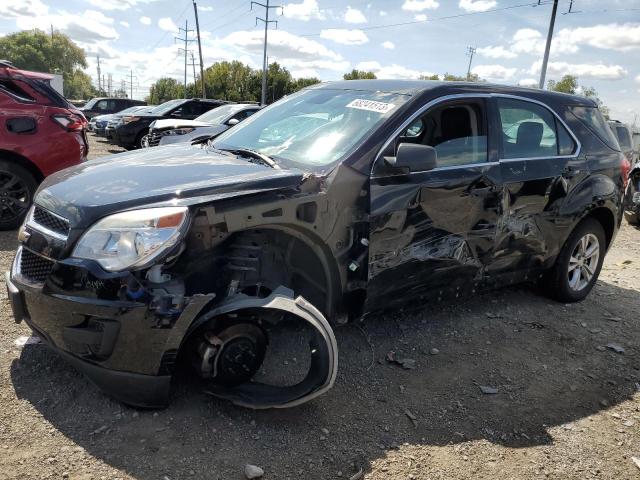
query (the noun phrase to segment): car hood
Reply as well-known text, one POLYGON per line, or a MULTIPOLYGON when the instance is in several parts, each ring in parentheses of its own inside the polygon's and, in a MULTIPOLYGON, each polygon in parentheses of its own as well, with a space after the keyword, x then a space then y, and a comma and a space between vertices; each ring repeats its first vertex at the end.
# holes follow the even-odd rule
POLYGON ((199 146, 176 145, 143 150, 104 157, 59 172, 45 179, 38 191, 35 202, 43 207, 69 220, 73 228, 85 228, 100 218, 115 212, 146 206, 157 206, 165 203, 189 205, 228 197, 297 186, 303 180, 303 173, 298 170, 273 169, 267 166, 250 162, 245 159, 217 153, 199 146))
POLYGON ((173 128, 191 127, 210 126, 213 124, 209 123, 195 120, 181 119, 161 119, 155 121, 151 127, 155 130, 163 130, 173 128))

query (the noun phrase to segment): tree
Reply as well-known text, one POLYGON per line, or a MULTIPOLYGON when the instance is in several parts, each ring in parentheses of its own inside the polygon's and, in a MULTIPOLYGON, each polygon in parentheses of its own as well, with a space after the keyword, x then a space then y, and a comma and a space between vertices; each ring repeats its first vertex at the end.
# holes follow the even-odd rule
POLYGON ((85 52, 65 35, 54 31, 53 36, 38 29, 33 30, 17 32, 0 38, 0 58, 6 59, 12 62, 17 68, 44 72, 62 74, 64 81, 64 95, 69 98, 79 99, 92 97, 96 93, 91 84, 91 78, 80 69, 87 67, 85 52))
POLYGON ((77 69, 71 73, 63 75, 64 83, 64 96, 71 99, 88 99, 97 95, 97 91, 92 84, 91 77, 79 69, 77 69))
POLYGON ((178 81, 172 78, 164 77, 159 79, 151 85, 147 99, 146 99, 149 104, 156 105, 160 104, 172 99, 181 98, 183 95, 184 87, 178 83, 178 81))
POLYGON ((592 99, 596 102, 603 115, 608 119, 610 111, 600 98, 594 87, 586 87, 579 84, 578 77, 573 75, 567 74, 562 77, 559 81, 553 80, 549 80, 547 84, 549 90, 563 93, 574 94, 579 94, 592 99))
POLYGON ((353 69, 352 71, 343 75, 344 80, 348 80, 369 79, 377 79, 375 73, 368 71, 353 69))

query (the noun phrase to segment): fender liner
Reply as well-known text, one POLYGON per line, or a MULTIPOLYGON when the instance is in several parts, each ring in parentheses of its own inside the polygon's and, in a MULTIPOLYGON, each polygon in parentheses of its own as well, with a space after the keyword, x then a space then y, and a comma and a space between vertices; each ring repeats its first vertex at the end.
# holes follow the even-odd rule
POLYGON ((220 398, 228 400, 237 405, 254 409, 287 408, 299 405, 316 398, 332 388, 337 375, 338 361, 338 349, 334 333, 329 323, 319 310, 300 296, 294 299, 292 291, 285 287, 278 287, 268 297, 260 298, 240 294, 230 297, 198 319, 190 329, 192 331, 214 317, 236 311, 247 309, 266 309, 277 310, 292 314, 311 325, 314 333, 310 341, 311 362, 309 371, 301 382, 290 386, 275 386, 252 381, 232 387, 215 385, 207 389, 207 393, 220 398))

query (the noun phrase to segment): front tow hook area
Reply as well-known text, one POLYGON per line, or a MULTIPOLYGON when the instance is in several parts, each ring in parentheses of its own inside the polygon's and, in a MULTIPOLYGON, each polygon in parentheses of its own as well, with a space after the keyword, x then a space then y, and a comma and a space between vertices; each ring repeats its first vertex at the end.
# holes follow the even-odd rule
POLYGON ((262 298, 238 294, 228 298, 200 317, 190 330, 192 361, 197 371, 207 382, 206 392, 216 397, 228 400, 237 405, 254 409, 285 408, 297 406, 323 394, 333 386, 337 374, 338 362, 338 351, 334 332, 325 317, 311 304, 302 297, 294 298, 291 290, 280 286, 267 297, 262 298), (295 339, 303 337, 308 343, 310 358, 304 362, 295 357, 293 362, 283 361, 282 356, 293 355, 295 339), (275 376, 286 383, 293 378, 302 378, 297 383, 280 385, 263 382, 263 377, 269 377, 265 371, 275 372, 275 376), (287 364, 299 367, 308 365, 308 371, 304 375, 285 372, 287 364), (282 330, 286 332, 279 342, 274 336, 282 330), (276 361, 269 361, 274 356, 276 361))

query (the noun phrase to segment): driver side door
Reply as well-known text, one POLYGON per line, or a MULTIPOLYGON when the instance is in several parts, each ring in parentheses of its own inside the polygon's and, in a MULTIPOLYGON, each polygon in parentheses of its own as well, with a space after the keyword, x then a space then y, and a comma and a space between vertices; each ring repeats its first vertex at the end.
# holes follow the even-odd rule
POLYGON ((382 156, 375 162, 370 183, 370 235, 367 310, 429 297, 441 298, 451 294, 457 296, 477 290, 485 280, 487 268, 494 254, 497 226, 501 216, 502 183, 495 142, 492 133, 496 127, 489 95, 458 95, 454 98, 433 101, 426 105, 422 113, 407 121, 383 151, 387 159, 382 156), (425 171, 400 171, 392 166, 398 146, 403 143, 419 143, 434 147, 437 155, 435 168, 425 171))

